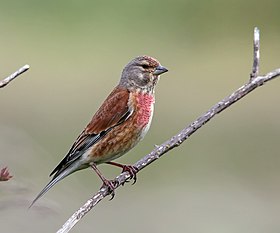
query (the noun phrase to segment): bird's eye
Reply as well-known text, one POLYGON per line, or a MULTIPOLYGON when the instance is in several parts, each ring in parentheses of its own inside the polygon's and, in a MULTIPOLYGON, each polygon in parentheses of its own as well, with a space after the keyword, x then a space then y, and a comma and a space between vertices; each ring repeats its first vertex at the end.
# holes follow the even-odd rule
POLYGON ((145 69, 148 69, 149 67, 149 66, 145 64, 141 66, 145 69))

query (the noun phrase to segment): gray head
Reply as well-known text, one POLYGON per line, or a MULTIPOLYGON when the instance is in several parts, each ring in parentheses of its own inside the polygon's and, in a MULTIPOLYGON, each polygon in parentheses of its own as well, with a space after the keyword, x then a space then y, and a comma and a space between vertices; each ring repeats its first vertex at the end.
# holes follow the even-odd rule
POLYGON ((121 79, 119 85, 129 89, 131 90, 135 90, 145 91, 151 93, 153 93, 155 85, 156 85, 159 79, 159 75, 164 73, 168 71, 165 67, 161 66, 159 62, 154 58, 147 56, 138 56, 126 65, 122 72, 121 79))

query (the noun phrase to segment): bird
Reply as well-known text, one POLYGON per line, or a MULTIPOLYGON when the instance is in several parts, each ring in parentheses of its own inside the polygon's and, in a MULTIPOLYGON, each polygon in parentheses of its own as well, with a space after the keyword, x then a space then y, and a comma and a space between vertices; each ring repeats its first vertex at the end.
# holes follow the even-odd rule
POLYGON ((131 165, 125 165, 111 161, 125 154, 143 139, 150 127, 154 111, 155 95, 155 87, 161 77, 159 76, 169 70, 161 65, 158 60, 150 56, 144 55, 138 56, 130 61, 123 69, 119 83, 108 96, 87 125, 77 138, 66 155, 50 174, 53 177, 32 202, 29 208, 51 188, 60 181, 69 175, 79 170, 91 167, 101 179, 104 186, 108 187, 113 199, 114 195, 115 184, 112 181, 105 178, 97 167, 100 164, 105 163, 119 167, 124 171, 128 171, 132 178, 136 181, 137 168, 131 165))

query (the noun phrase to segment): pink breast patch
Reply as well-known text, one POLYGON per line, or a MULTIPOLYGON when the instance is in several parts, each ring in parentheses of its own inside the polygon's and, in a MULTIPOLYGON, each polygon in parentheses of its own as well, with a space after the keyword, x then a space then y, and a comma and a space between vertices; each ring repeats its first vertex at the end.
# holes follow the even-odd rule
POLYGON ((147 125, 150 121, 152 116, 153 110, 154 99, 153 95, 147 94, 138 94, 137 98, 136 99, 139 110, 138 111, 137 118, 137 122, 138 124, 143 126, 147 125))

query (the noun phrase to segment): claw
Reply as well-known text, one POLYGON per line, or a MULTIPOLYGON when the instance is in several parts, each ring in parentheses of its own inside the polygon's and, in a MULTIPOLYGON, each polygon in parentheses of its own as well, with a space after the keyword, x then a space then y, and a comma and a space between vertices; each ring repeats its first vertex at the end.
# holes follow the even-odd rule
MULTIPOLYGON (((108 164, 113 165, 119 167, 123 169, 122 172, 129 172, 130 176, 131 177, 129 178, 134 180, 132 184, 135 184, 137 179, 136 175, 138 171, 138 169, 132 165, 125 165, 114 162, 105 162, 108 164)), ((121 184, 124 185, 124 183, 128 182, 126 181, 123 183, 121 184)))
POLYGON ((134 180, 132 184, 132 185, 136 183, 137 179, 136 173, 137 175, 138 170, 137 168, 131 165, 124 165, 123 167, 123 171, 121 172, 129 172, 130 176, 131 177, 129 178, 134 180))
POLYGON ((108 200, 112 200, 114 198, 115 194, 115 190, 117 186, 114 182, 115 181, 109 180, 104 180, 103 183, 102 188, 105 187, 107 187, 110 194, 111 194, 111 198, 108 200))
POLYGON ((103 182, 103 184, 101 188, 106 187, 111 195, 111 199, 109 200, 112 200, 113 199, 115 195, 115 191, 114 190, 116 189, 117 185, 117 183, 113 183, 115 182, 111 180, 107 180, 98 169, 94 163, 90 164, 90 165, 100 178, 103 182))

